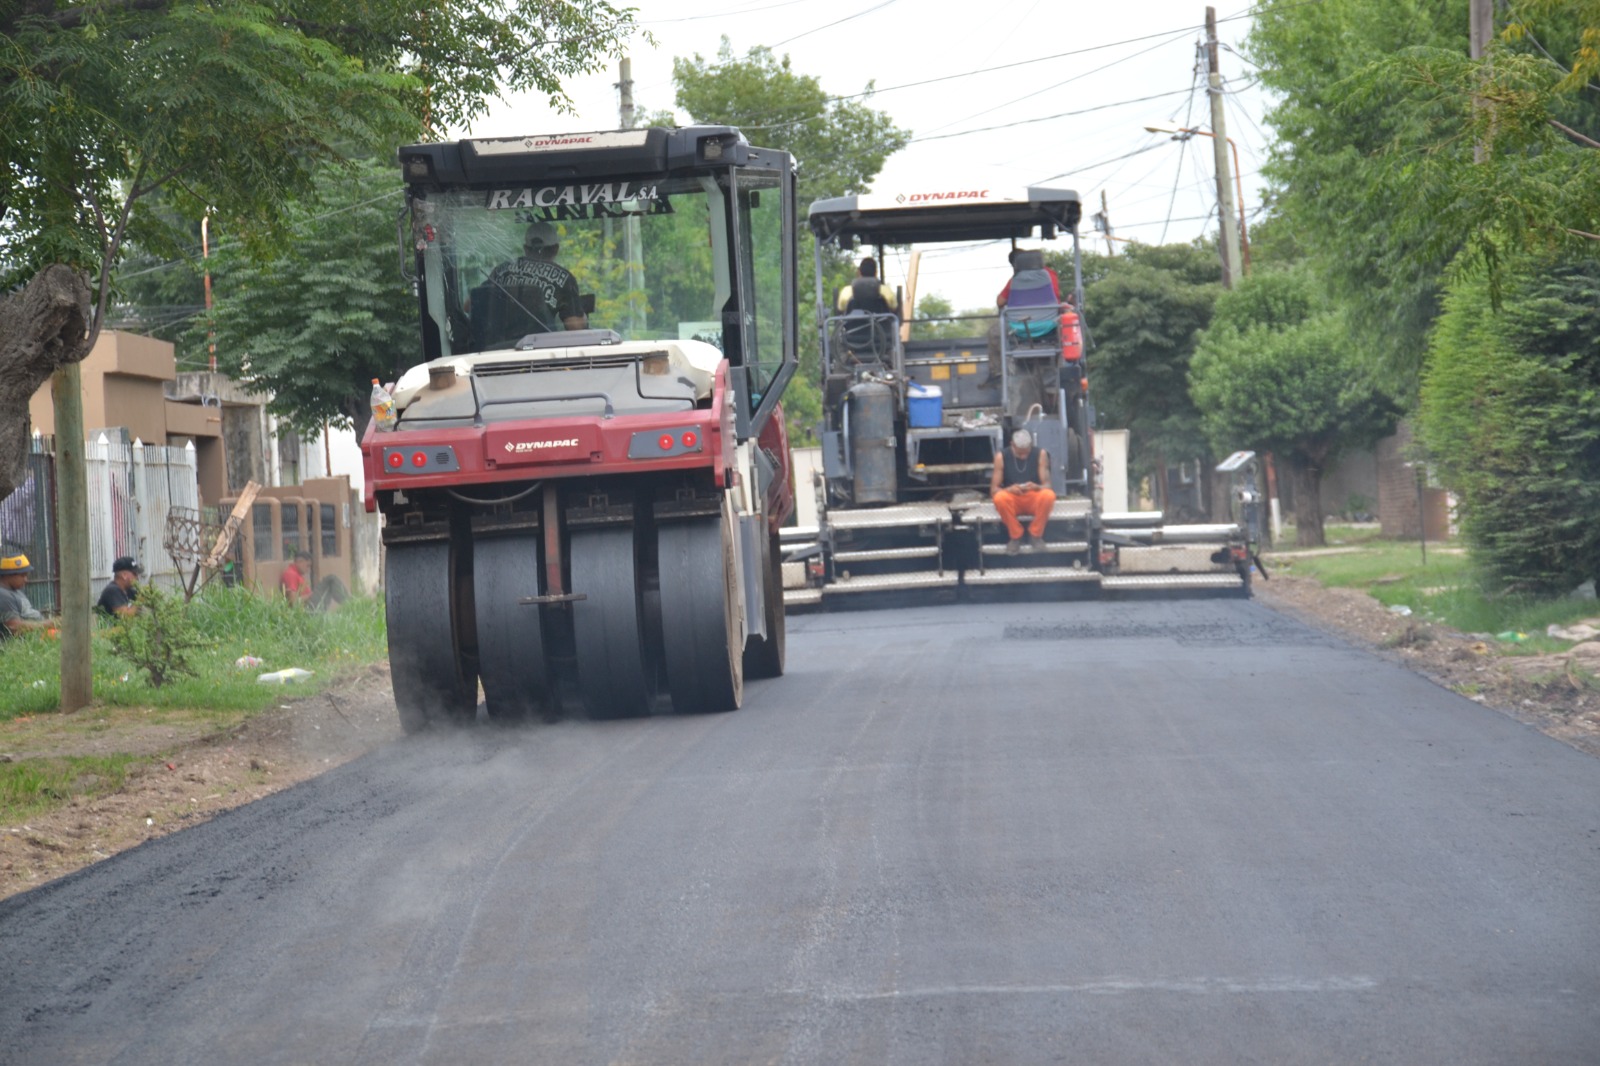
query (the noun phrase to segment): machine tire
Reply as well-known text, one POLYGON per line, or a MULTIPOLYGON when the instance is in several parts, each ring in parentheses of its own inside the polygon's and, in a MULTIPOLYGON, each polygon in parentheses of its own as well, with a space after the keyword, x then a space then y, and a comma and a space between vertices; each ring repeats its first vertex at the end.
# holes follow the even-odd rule
POLYGON ((658 532, 661 606, 667 679, 675 713, 732 711, 738 709, 742 701, 744 655, 739 623, 740 591, 736 556, 726 523, 720 518, 703 518, 661 524, 658 532))
POLYGON ((570 538, 571 590, 587 597, 572 606, 579 690, 591 718, 613 718, 645 715, 650 711, 651 693, 648 674, 634 528, 630 526, 574 530, 570 538))
POLYGON ((540 595, 538 536, 491 536, 474 541, 474 576, 480 676, 490 717, 507 722, 524 721, 542 708, 549 698, 540 606, 519 604, 520 599, 540 595))
POLYGON ((459 563, 451 542, 442 540, 388 547, 386 555, 385 599, 389 654, 395 702, 403 731, 413 734, 435 724, 470 720, 476 708, 477 678, 467 670, 456 619, 458 605, 459 563))
POLYGON ((762 567, 765 637, 752 636, 747 639, 744 651, 743 673, 747 678, 762 679, 780 677, 784 674, 786 651, 785 613, 783 601, 782 555, 778 534, 771 533, 763 549, 762 567))

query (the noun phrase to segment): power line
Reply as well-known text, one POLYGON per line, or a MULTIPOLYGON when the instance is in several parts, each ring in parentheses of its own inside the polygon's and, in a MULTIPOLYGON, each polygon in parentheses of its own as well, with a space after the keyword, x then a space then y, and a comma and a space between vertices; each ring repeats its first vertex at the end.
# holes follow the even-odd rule
POLYGON ((882 0, 884 1, 870 8, 800 33, 778 42, 768 47, 775 49, 796 40, 874 12, 897 2, 897 0, 882 0))
POLYGON ((1167 35, 1155 44, 1102 65, 1005 102, 998 104, 936 128, 942 129, 1001 109, 1053 90, 1070 83, 1103 71, 1165 46, 1190 31, 1185 29, 1167 35))
POLYGON ((1081 109, 1007 123, 965 130, 952 133, 913 138, 909 143, 920 143, 966 136, 971 134, 1009 128, 1084 114, 1177 95, 1186 92, 1192 93, 1192 89, 1180 89, 1081 109))

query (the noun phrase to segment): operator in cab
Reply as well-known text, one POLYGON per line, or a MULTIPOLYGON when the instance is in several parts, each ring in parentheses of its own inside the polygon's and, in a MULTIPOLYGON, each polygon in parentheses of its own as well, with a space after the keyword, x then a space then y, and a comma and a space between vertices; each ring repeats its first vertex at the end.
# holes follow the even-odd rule
POLYGON ((509 347, 528 334, 588 329, 588 322, 575 276, 555 260, 560 248, 560 237, 554 225, 542 221, 529 224, 524 237, 523 255, 495 268, 484 283, 475 289, 469 305, 475 332, 482 348, 509 347))
POLYGON ((899 315, 896 293, 878 278, 876 259, 869 256, 861 259, 856 277, 839 291, 836 303, 838 313, 846 316, 859 315, 859 321, 847 321, 844 327, 844 339, 849 349, 855 353, 871 352, 880 359, 892 351, 894 324, 889 318, 870 318, 866 316, 899 315))
POLYGON ((1032 552, 1043 548, 1045 528, 1057 496, 1050 487, 1048 454, 1044 449, 1035 447, 1032 434, 1027 429, 1019 429, 1012 434, 1011 446, 995 456, 990 488, 992 500, 1009 536, 1005 551, 1007 555, 1015 555, 1024 550, 1032 552), (1025 538, 1019 516, 1024 514, 1032 516, 1025 538))

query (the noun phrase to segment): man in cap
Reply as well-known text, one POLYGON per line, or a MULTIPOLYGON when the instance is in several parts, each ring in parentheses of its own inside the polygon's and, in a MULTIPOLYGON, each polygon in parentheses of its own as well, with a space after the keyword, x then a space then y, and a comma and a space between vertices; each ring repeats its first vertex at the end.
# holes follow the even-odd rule
POLYGON ((24 591, 32 568, 27 556, 21 553, 0 556, 0 641, 33 630, 47 630, 52 624, 31 603, 24 591))
POLYGON ((473 324, 483 348, 511 346, 525 334, 587 329, 588 323, 575 275, 554 261, 560 247, 560 237, 553 224, 541 221, 530 224, 525 232, 522 257, 497 266, 474 294, 473 324))
POLYGON ((995 456, 990 491, 996 509, 1008 532, 1007 555, 1014 555, 1023 550, 1034 551, 1043 547, 1045 530, 1056 496, 1051 488, 1047 451, 1034 446, 1032 434, 1026 428, 1013 432, 1011 446, 995 456), (1023 513, 1032 516, 1026 539, 1019 518, 1023 513))
POLYGON ((143 570, 132 557, 125 556, 115 559, 112 565, 113 579, 104 587, 95 608, 108 617, 129 616, 137 613, 138 580, 143 570))

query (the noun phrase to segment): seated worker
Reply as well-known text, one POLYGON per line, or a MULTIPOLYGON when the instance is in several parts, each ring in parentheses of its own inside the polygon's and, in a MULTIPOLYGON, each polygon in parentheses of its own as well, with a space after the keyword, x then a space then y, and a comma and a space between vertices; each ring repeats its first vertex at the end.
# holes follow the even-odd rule
MULTIPOLYGON (((1018 306, 1043 306, 1061 302, 1059 279, 1052 268, 1044 266, 1042 251, 1012 248, 1008 256, 1013 273, 997 297, 997 309, 1002 312, 1013 300, 1013 286, 1017 289, 1018 306), (1046 294, 1045 285, 1050 288, 1046 294)), ((1002 314, 990 326, 987 337, 987 353, 991 380, 997 380, 1001 374, 1001 338, 1000 333, 1002 314)))
MULTIPOLYGON (((881 282, 877 275, 877 263, 871 256, 861 259, 855 279, 839 291, 836 303, 837 312, 845 315, 858 311, 874 315, 893 314, 898 317, 897 297, 893 290, 881 282)), ((845 342, 854 351, 873 351, 884 355, 892 346, 892 331, 886 330, 887 322, 881 320, 877 323, 845 325, 845 342)))
POLYGON ((96 609, 108 617, 129 616, 137 613, 138 608, 135 602, 138 594, 137 582, 142 569, 133 558, 124 556, 116 559, 112 564, 113 578, 104 588, 96 604, 96 609))
POLYGON ((1053 268, 1045 266, 1042 251, 1013 248, 1008 256, 1014 273, 997 297, 997 308, 1004 309, 1011 303, 1013 286, 1018 287, 1018 306, 1044 306, 1050 303, 1058 304, 1062 303, 1059 279, 1053 268), (1038 299, 1042 294, 1047 276, 1052 298, 1038 299), (1030 298, 1024 301, 1020 296, 1026 290, 1030 298))
POLYGON ((530 223, 524 237, 523 256, 496 267, 467 303, 482 348, 511 346, 527 334, 589 328, 575 276, 554 260, 560 249, 559 236, 551 222, 530 223))
POLYGON ((0 641, 31 631, 48 631, 54 625, 33 606, 24 591, 32 568, 26 554, 19 553, 0 557, 0 641))
POLYGON ((995 456, 990 488, 991 496, 1009 536, 1005 551, 1008 556, 1023 550, 1034 551, 1043 547, 1045 530, 1056 496, 1050 486, 1048 455, 1043 448, 1034 448, 1032 434, 1024 428, 1013 433, 1011 446, 995 456), (1026 543, 1018 515, 1025 512, 1031 515, 1026 543))
POLYGON ((279 579, 280 589, 289 601, 297 605, 306 605, 312 596, 311 569, 311 554, 303 549, 295 551, 291 560, 285 565, 279 579))

